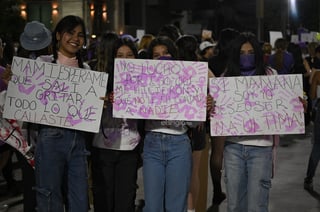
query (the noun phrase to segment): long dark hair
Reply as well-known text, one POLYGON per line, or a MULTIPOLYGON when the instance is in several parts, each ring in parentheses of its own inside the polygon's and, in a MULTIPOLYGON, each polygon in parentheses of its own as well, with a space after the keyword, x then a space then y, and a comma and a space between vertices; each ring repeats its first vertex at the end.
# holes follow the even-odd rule
POLYGON ((116 41, 119 40, 119 35, 114 32, 106 32, 104 33, 103 33, 99 42, 96 48, 97 62, 96 69, 97 71, 109 73, 110 71, 110 65, 112 65, 114 57, 114 50, 116 41))
POLYGON ((127 38, 119 38, 115 41, 113 51, 113 58, 111 62, 110 63, 110 68, 108 72, 109 73, 107 87, 107 93, 113 91, 114 75, 114 60, 116 56, 117 52, 120 47, 125 46, 129 47, 133 53, 136 59, 137 57, 138 59, 138 52, 136 44, 131 40, 127 38))
MULTIPOLYGON (((85 47, 87 43, 85 42, 87 41, 86 36, 86 32, 85 25, 83 19, 77 16, 72 15, 68 15, 68 16, 63 17, 58 23, 55 28, 55 29, 52 34, 52 49, 54 58, 53 62, 55 63, 58 57, 58 47, 59 43, 56 36, 57 33, 61 34, 61 35, 66 32, 70 32, 76 27, 79 25, 81 26, 84 36, 84 45, 85 47)), ((83 68, 83 60, 81 56, 82 55, 81 50, 76 53, 76 57, 78 61, 78 64, 80 68, 83 68)))
POLYGON ((259 42, 254 34, 249 32, 243 32, 233 40, 230 46, 230 52, 227 65, 226 71, 224 75, 225 76, 239 76, 241 75, 240 68, 240 52, 242 45, 248 42, 252 45, 254 51, 255 59, 255 75, 264 75, 267 73, 266 72, 263 59, 263 54, 261 46, 259 42))
POLYGON ((178 55, 177 59, 181 60, 192 61, 198 61, 198 56, 196 52, 198 47, 198 43, 196 38, 194 36, 190 35, 184 35, 177 39, 176 43, 178 50, 178 55))
POLYGON ((152 40, 149 46, 147 53, 148 53, 148 57, 149 59, 153 59, 153 49, 155 46, 162 45, 166 46, 168 50, 168 53, 171 54, 172 58, 175 59, 177 58, 177 48, 175 44, 169 37, 165 36, 159 36, 152 40))

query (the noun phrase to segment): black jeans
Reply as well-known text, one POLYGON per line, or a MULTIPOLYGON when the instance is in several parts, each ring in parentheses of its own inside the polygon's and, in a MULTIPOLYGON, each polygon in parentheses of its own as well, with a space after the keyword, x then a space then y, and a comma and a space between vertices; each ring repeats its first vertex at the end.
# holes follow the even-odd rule
POLYGON ((318 104, 315 109, 316 109, 316 114, 314 122, 314 128, 313 133, 314 138, 312 150, 310 155, 309 160, 307 172, 307 178, 310 180, 314 177, 316 170, 318 164, 320 159, 320 130, 319 132, 320 126, 320 104, 318 104))
POLYGON ((35 185, 35 172, 33 167, 29 164, 24 156, 19 153, 17 153, 17 157, 21 165, 23 181, 23 204, 24 212, 32 212, 36 211, 36 194, 34 189, 33 188, 35 185))
POLYGON ((96 212, 135 212, 135 203, 137 184, 137 174, 139 154, 138 148, 130 151, 124 151, 105 149, 97 148, 93 147, 91 152, 92 182, 94 210, 96 212))

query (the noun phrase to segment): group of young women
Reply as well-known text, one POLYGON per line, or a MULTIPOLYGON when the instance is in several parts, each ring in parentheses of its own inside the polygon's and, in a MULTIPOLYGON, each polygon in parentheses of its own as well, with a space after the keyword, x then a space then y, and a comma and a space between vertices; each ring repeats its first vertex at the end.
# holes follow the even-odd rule
MULTIPOLYGON (((143 140, 143 176, 145 205, 143 212, 187 212, 187 203, 193 167, 192 148, 188 132, 190 128, 196 129, 193 134, 202 138, 205 133, 203 123, 178 121, 174 125, 160 120, 148 120, 142 121, 112 117, 113 89, 113 67, 115 58, 138 58, 137 46, 133 41, 127 38, 122 38, 112 32, 102 35, 98 48, 97 61, 92 70, 105 72, 110 75, 105 97, 101 97, 101 101, 105 101, 105 106, 101 120, 100 132, 92 136, 91 161, 93 188, 93 195, 94 211, 122 212, 135 210, 137 171, 140 163, 141 145, 143 140)), ((86 148, 86 134, 81 131, 45 125, 41 125, 36 150, 36 169, 37 211, 43 212, 47 211, 58 212, 64 211, 75 212, 87 212, 89 208, 88 185, 88 170, 87 157, 89 153, 86 148)), ((224 161, 228 206, 228 212, 242 212, 251 211, 268 212, 269 190, 271 186, 273 136, 231 136, 226 138, 224 161)), ((83 62, 82 55, 83 48, 86 44, 86 30, 83 20, 79 17, 71 15, 63 17, 56 26, 52 34, 52 46, 53 54, 49 62, 89 69, 90 67, 83 62)), ((240 76, 267 75, 269 71, 264 67, 262 50, 256 37, 250 33, 241 33, 232 42, 226 70, 224 76, 240 76)), ((193 36, 182 38, 176 42, 165 36, 156 36, 151 42, 147 50, 147 59, 196 60, 198 58, 180 54, 176 46, 185 47, 183 38, 194 40, 193 36)), ((214 109, 212 98, 207 98, 207 109, 209 116, 214 109)))

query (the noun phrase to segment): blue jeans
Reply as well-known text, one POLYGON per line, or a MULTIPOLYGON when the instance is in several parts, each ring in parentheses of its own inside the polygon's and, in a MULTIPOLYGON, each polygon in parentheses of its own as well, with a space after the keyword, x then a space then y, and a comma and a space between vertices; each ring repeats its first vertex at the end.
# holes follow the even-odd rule
POLYGON ((316 169, 320 159, 320 117, 320 106, 317 106, 316 111, 316 116, 314 122, 314 131, 313 129, 314 137, 314 141, 309 159, 307 173, 307 177, 310 181, 315 175, 316 169))
POLYGON ((185 212, 187 205, 187 197, 189 189, 191 175, 192 161, 192 153, 190 141, 186 134, 180 135, 174 135, 151 132, 147 132, 144 142, 143 161, 143 176, 145 200, 144 212, 185 212))
POLYGON ((225 181, 227 193, 227 212, 268 212, 269 195, 269 191, 271 187, 272 165, 272 147, 248 146, 230 142, 226 142, 224 152, 225 181))
POLYGON ((88 191, 87 158, 88 152, 86 151, 83 133, 78 131, 54 127, 49 127, 43 126, 40 131, 39 139, 38 139, 35 158, 36 164, 35 168, 36 180, 37 211, 42 212, 64 212, 64 203, 67 203, 66 208, 68 212, 88 212, 88 191))

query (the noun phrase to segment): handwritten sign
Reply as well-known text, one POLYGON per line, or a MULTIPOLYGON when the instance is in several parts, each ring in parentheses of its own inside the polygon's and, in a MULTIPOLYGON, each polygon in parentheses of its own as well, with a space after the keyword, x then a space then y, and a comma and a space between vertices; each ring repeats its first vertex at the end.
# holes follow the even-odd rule
POLYGON ((301 134, 305 131, 303 106, 298 97, 303 95, 302 75, 274 75, 272 76, 231 77, 225 77, 210 79, 210 93, 216 102, 215 113, 211 119, 211 136, 247 135, 301 134))
POLYGON ((51 63, 17 57, 13 57, 12 68, 13 75, 9 83, 3 115, 6 118, 41 124, 61 127, 93 132, 98 132, 99 128, 103 105, 103 101, 98 98, 105 95, 108 75, 104 73, 98 72, 51 63))
POLYGON ((152 60, 130 59, 116 59, 114 70, 114 93, 113 116, 119 118, 149 119, 168 120, 177 120, 204 121, 206 117, 206 102, 207 90, 208 66, 206 62, 175 61, 173 60, 152 60))

